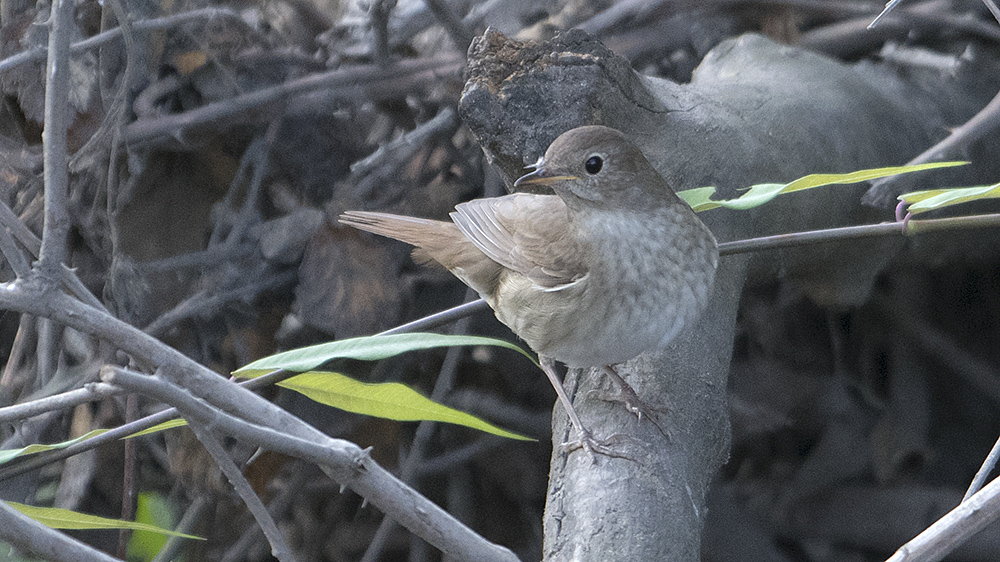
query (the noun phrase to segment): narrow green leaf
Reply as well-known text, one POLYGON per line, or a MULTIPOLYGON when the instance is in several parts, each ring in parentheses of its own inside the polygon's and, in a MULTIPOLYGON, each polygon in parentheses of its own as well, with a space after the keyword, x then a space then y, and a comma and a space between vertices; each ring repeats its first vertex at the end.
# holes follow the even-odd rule
POLYGON ((152 525, 141 523, 107 518, 81 513, 59 508, 49 508, 32 506, 13 502, 5 502, 11 507, 25 515, 51 528, 60 529, 127 529, 148 531, 167 535, 200 540, 205 540, 200 537, 179 533, 152 525))
POLYGON ((958 204, 978 200, 996 198, 1000 198, 1000 183, 991 185, 959 188, 940 189, 917 191, 901 195, 897 198, 906 203, 908 213, 917 214, 958 204))
POLYGON ((127 435, 121 439, 129 439, 154 433, 177 427, 182 427, 187 425, 187 421, 179 418, 180 419, 169 420, 143 430, 127 435))
POLYGON ((951 161, 947 162, 936 162, 907 166, 900 166, 861 170, 842 174, 810 174, 786 184, 760 184, 750 187, 746 193, 735 199, 713 201, 711 197, 715 192, 715 187, 706 187, 678 192, 679 196, 687 202, 697 212, 723 207, 736 210, 744 210, 763 205, 781 194, 837 184, 851 184, 901 174, 940 168, 965 165, 969 162, 951 161))
POLYGON ((6 463, 17 457, 46 451, 62 449, 70 446, 105 432, 108 429, 98 429, 89 432, 77 438, 59 443, 46 445, 44 444, 34 444, 18 449, 0 450, 0 464, 6 463))
POLYGON ((462 425, 500 436, 520 440, 534 440, 528 437, 504 430, 474 416, 434 402, 401 383, 385 383, 377 384, 360 382, 335 372, 311 371, 278 383, 278 385, 298 392, 315 401, 346 411, 399 421, 419 421, 428 420, 462 425))
POLYGON ((234 375, 243 378, 254 378, 278 369, 282 369, 295 372, 304 372, 315 368, 330 360, 341 358, 363 360, 378 360, 411 351, 442 347, 477 345, 497 346, 514 350, 524 355, 537 364, 533 356, 518 346, 506 341, 485 337, 449 335, 429 333, 402 334, 353 338, 326 343, 280 353, 257 360, 235 371, 234 375))
MULTIPOLYGON (((22 448, 6 450, 0 450, 0 464, 6 463, 18 457, 47 451, 63 449, 101 434, 109 430, 107 429, 95 429, 77 438, 54 444, 32 444, 22 448)), ((155 426, 129 435, 121 439, 127 439, 157 432, 176 427, 187 425, 186 421, 182 419, 177 419, 161 423, 155 426)))

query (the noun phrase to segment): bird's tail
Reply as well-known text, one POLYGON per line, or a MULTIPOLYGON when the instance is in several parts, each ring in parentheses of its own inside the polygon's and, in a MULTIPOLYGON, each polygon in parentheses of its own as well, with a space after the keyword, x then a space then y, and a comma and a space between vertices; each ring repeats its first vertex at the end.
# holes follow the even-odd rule
POLYGON ((423 264, 436 261, 447 268, 452 265, 447 258, 449 248, 453 252, 460 247, 471 244, 461 233, 454 223, 378 212, 356 211, 346 211, 339 218, 340 223, 382 236, 398 240, 415 246, 413 253, 414 260, 423 264))

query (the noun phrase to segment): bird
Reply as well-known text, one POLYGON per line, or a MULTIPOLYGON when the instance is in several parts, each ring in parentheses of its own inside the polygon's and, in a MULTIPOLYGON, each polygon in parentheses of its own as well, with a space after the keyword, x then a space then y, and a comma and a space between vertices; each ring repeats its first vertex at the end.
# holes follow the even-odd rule
POLYGON ((527 173, 514 182, 514 189, 550 189, 553 194, 518 192, 503 196, 477 199, 457 204, 449 222, 361 210, 344 212, 338 220, 343 224, 413 245, 413 258, 420 263, 437 262, 478 293, 491 307, 497 318, 539 355, 539 362, 580 435, 579 445, 592 455, 610 451, 583 426, 555 371, 556 360, 571 368, 598 367, 617 381, 627 408, 641 418, 646 407, 614 367, 647 351, 663 348, 706 309, 718 263, 717 239, 622 131, 603 126, 590 125, 570 129, 557 137, 527 173))

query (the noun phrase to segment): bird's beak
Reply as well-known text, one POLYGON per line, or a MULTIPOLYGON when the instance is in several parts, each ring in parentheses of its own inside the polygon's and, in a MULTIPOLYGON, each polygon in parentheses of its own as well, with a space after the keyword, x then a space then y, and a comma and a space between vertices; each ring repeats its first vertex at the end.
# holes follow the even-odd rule
POLYGON ((550 175, 545 166, 544 157, 540 157, 536 162, 528 167, 533 167, 534 171, 524 175, 517 179, 514 183, 514 188, 520 188, 524 186, 545 186, 562 181, 580 179, 576 176, 564 175, 550 175))

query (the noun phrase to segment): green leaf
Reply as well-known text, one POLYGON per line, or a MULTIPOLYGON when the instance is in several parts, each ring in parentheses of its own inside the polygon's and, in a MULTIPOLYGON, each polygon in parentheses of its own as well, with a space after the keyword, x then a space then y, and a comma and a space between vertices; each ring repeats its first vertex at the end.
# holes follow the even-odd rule
POLYGON ((108 429, 98 429, 89 432, 77 438, 59 443, 47 445, 43 444, 34 444, 18 449, 4 450, 0 450, 0 464, 6 463, 17 457, 46 451, 62 449, 70 446, 105 432, 108 429))
POLYGON ((156 425, 146 429, 133 433, 121 438, 122 439, 129 439, 154 433, 177 427, 182 427, 187 425, 187 421, 183 419, 173 419, 156 425))
POLYGON ((341 358, 363 360, 378 360, 411 351, 442 347, 476 345, 498 346, 517 351, 537 364, 533 356, 520 347, 507 341, 484 337, 449 335, 429 333, 402 334, 353 338, 326 343, 280 353, 257 360, 233 372, 234 375, 243 378, 253 378, 280 369, 296 372, 304 372, 315 368, 330 360, 341 358))
POLYGON ((760 184, 750 187, 746 193, 735 199, 715 201, 710 198, 717 190, 713 187, 704 187, 678 192, 679 196, 683 199, 697 212, 723 207, 736 210, 745 210, 763 205, 781 194, 837 184, 851 184, 901 174, 947 167, 966 165, 969 162, 948 161, 950 162, 935 162, 916 165, 868 169, 842 174, 810 174, 786 184, 760 184))
POLYGON ((14 502, 5 502, 11 507, 25 515, 51 528, 76 530, 85 529, 124 529, 141 530, 192 539, 205 540, 200 537, 179 533, 148 524, 101 517, 80 513, 60 508, 51 508, 31 506, 14 502))
POLYGON ((474 416, 434 402, 401 383, 364 383, 335 372, 311 371, 285 380, 277 385, 296 391, 318 402, 346 411, 400 421, 420 421, 427 420, 461 425, 504 437, 521 440, 534 440, 528 437, 504 430, 474 416))
POLYGON ((1000 183, 991 185, 959 188, 940 189, 917 191, 901 195, 897 198, 906 203, 908 213, 917 214, 958 204, 983 199, 1000 198, 1000 183))
MULTIPOLYGON (((63 449, 101 434, 109 430, 107 429, 95 429, 77 438, 54 444, 32 444, 22 448, 6 450, 0 450, 0 464, 6 463, 18 457, 47 451, 63 449)), ((161 423, 153 427, 122 437, 122 439, 127 439, 157 432, 176 427, 187 425, 186 421, 182 419, 177 419, 161 423)))
MULTIPOLYGON (((170 502, 161 494, 154 492, 139 492, 137 500, 137 505, 135 518, 137 522, 152 525, 161 528, 173 527, 176 523, 174 513, 170 502)), ((164 546, 168 540, 165 534, 143 530, 134 530, 128 542, 126 552, 126 559, 132 561, 152 561, 164 546)))

